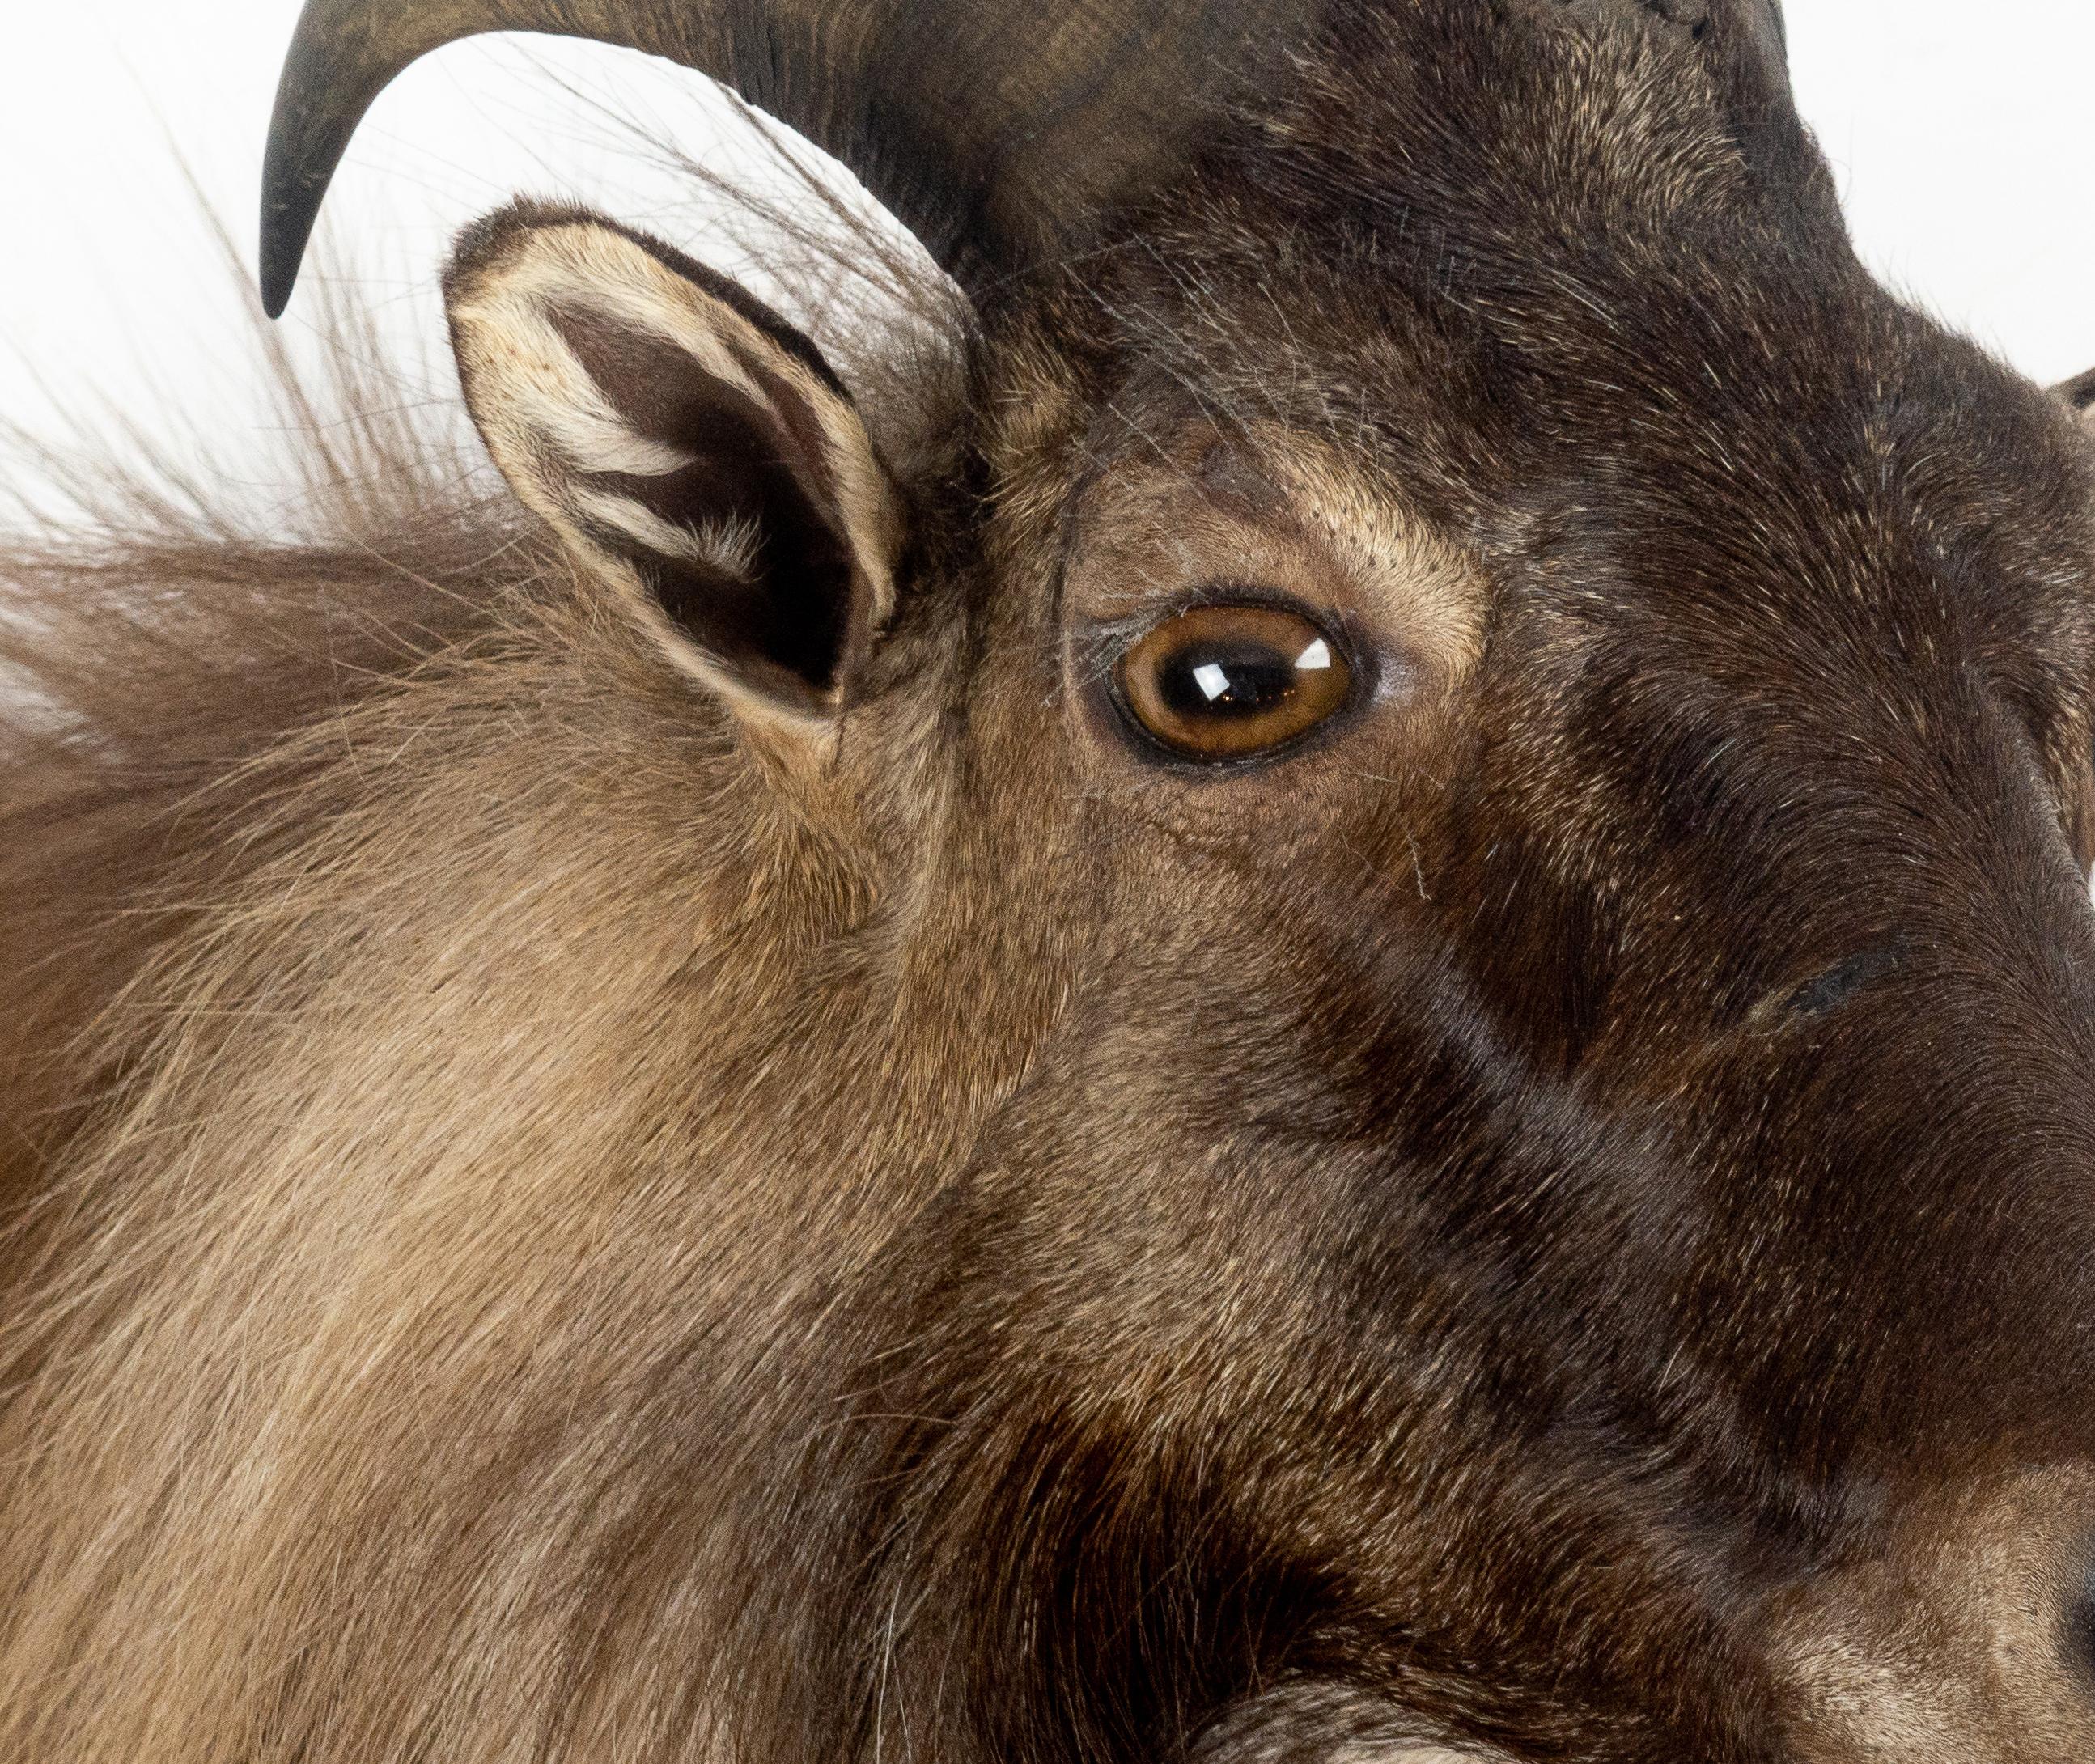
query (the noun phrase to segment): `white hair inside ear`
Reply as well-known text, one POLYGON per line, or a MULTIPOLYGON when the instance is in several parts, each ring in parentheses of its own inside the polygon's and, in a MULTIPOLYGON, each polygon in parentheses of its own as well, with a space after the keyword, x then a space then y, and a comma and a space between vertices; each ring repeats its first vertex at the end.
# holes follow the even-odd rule
POLYGON ((1494 1749, 1471 1744, 1440 1731, 1400 1706, 1342 1685, 1306 1682, 1280 1688, 1243 1704, 1218 1720, 1191 1749, 1192 1764, 1517 1764, 1508 1755, 1494 1749))
POLYGON ((448 314, 467 403, 495 462, 522 503, 543 519, 581 568, 577 577, 635 623, 661 657, 752 724, 819 734, 852 700, 859 669, 895 613, 902 503, 847 390, 808 340, 735 284, 648 236, 581 212, 522 203, 490 216, 463 238, 446 281, 448 314))

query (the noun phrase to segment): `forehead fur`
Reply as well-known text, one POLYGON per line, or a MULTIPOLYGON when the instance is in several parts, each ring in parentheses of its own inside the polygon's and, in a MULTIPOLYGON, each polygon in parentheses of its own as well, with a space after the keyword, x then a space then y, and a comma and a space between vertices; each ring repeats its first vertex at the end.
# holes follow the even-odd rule
POLYGON ((1832 185, 1793 112, 1780 67, 1745 46, 1664 15, 1657 0, 1398 0, 1395 4, 1335 6, 1321 53, 1304 60, 1297 83, 1257 120, 1248 145, 1271 185, 1288 189, 1309 216, 1365 201, 1392 215, 1400 208, 1435 242, 1487 255, 1491 246, 1534 247, 1557 229, 1567 241, 1604 220, 1616 233, 1649 237, 1762 202, 1796 225, 1839 229, 1832 185))
POLYGON ((1689 533, 1772 525, 1793 574, 1853 577, 1856 558, 1949 536, 1953 545, 2003 525, 1984 512, 2012 503, 2031 517, 1998 533, 2021 577, 2072 554, 2089 503, 2087 461, 2058 409, 2008 371, 1889 298, 1854 259, 1825 167, 1771 70, 1713 58, 1688 8, 1410 0, 1370 10, 1346 7, 1289 93, 1214 142, 1191 186, 1146 214, 1104 273, 1089 269, 1089 307, 1105 316, 1110 411, 1141 429, 1173 410, 1310 429, 1374 455, 1426 517, 1483 547, 1520 547, 1553 501, 1689 533))

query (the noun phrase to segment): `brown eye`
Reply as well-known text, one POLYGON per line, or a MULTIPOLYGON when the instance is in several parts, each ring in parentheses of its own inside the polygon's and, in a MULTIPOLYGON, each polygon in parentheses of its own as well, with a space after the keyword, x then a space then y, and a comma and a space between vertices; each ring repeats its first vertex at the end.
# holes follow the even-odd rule
POLYGON ((1117 680, 1121 705, 1148 735, 1177 755, 1203 761, 1229 760, 1270 751, 1304 735, 1342 708, 1351 696, 1353 673, 1339 645, 1308 617, 1282 608, 1245 603, 1194 606, 1155 627, 1130 646, 1117 664, 1117 680))

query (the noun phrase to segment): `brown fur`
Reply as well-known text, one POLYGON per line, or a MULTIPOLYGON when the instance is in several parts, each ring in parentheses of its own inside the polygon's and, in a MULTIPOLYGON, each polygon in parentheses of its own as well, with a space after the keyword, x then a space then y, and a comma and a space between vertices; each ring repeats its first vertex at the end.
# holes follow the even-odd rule
POLYGON ((2048 1764, 2095 1745, 2084 1586, 2095 1551, 2088 1088, 2095 1068, 2090 477, 2084 440, 2057 404, 1886 298, 1852 260, 1818 159, 1718 8, 1396 0, 1339 6, 1286 92, 1216 126, 1184 180, 1116 222, 1117 249, 1007 289, 967 338, 965 425, 892 458, 907 534, 895 616, 833 722, 795 749, 698 690, 547 536, 395 460, 311 543, 70 535, 8 554, 0 1066, 11 1253, 0 1318, 0 1757, 48 1764, 514 1764, 520 1760, 1412 1764, 1421 1759, 1817 1764, 1947 1757, 2048 1764), (1281 591, 1342 624, 1387 689, 1285 760, 1204 773, 1160 764, 1125 737, 1101 684, 1122 633, 1217 586, 1281 591))

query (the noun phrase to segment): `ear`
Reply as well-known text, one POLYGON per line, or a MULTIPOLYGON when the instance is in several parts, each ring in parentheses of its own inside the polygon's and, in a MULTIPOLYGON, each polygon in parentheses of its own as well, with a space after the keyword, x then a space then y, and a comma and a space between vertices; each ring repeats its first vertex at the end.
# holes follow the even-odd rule
POLYGON ((847 394, 811 343, 738 286, 658 242, 584 212, 520 204, 484 220, 463 237, 444 285, 451 333, 468 408, 497 464, 520 500, 555 528, 581 567, 641 622, 677 666, 746 709, 812 721, 847 703, 864 656, 892 612, 900 524, 898 498, 847 394))
POLYGON ((2060 399, 2077 417, 2084 429, 2095 436, 2095 368, 2053 389, 2054 395, 2060 399))

